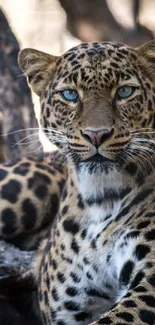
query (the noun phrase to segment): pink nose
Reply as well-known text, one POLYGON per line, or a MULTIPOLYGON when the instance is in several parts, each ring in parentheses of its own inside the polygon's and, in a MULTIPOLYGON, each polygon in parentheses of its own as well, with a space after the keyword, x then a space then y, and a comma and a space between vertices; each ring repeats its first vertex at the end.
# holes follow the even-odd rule
POLYGON ((108 130, 110 129, 97 130, 93 130, 85 129, 87 130, 83 130, 82 133, 83 137, 86 139, 95 146, 98 147, 112 135, 113 131, 112 129, 108 130))

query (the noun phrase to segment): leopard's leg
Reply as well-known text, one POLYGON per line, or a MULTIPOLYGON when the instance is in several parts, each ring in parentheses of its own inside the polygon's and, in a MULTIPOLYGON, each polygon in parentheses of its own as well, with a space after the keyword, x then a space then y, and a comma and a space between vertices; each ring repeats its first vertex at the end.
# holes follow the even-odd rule
POLYGON ((66 167, 62 161, 56 157, 54 152, 51 156, 37 156, 25 157, 6 163, 0 164, 0 237, 3 239, 15 244, 22 249, 35 249, 41 239, 46 236, 59 208, 59 202, 66 176, 66 167))
POLYGON ((155 324, 155 280, 154 245, 155 233, 154 229, 147 228, 148 220, 145 219, 144 221, 140 222, 138 227, 129 229, 125 234, 124 229, 120 230, 124 233, 122 237, 120 236, 118 243, 116 242, 115 248, 114 250, 116 270, 117 277, 119 281, 118 286, 119 289, 113 307, 106 313, 102 312, 102 317, 93 323, 93 325, 103 325, 101 324, 118 325, 122 324, 125 325, 131 324, 138 325, 146 324, 151 325, 155 324), (141 233, 137 228, 142 230, 141 233), (142 229, 145 228, 145 232, 142 229))
POLYGON ((126 294, 122 295, 121 299, 118 299, 118 301, 111 310, 106 313, 99 319, 91 324, 92 325, 127 325, 131 324, 138 325, 145 325, 143 324, 151 325, 155 325, 155 267, 154 263, 148 261, 144 261, 144 266, 141 271, 137 269, 128 285, 128 290, 126 290, 126 294))

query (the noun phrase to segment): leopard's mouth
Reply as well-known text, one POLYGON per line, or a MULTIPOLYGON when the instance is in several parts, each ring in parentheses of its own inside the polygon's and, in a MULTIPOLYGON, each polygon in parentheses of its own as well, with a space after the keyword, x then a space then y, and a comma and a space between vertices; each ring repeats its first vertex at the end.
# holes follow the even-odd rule
POLYGON ((109 161, 109 163, 113 161, 103 156, 98 153, 94 155, 89 158, 88 158, 82 161, 84 162, 88 162, 101 163, 108 163, 109 161))
POLYGON ((80 167, 82 168, 84 167, 88 169, 89 173, 99 173, 107 171, 106 172, 113 170, 113 168, 116 168, 116 161, 111 160, 103 156, 98 153, 97 153, 92 156, 78 163, 79 169, 80 167))

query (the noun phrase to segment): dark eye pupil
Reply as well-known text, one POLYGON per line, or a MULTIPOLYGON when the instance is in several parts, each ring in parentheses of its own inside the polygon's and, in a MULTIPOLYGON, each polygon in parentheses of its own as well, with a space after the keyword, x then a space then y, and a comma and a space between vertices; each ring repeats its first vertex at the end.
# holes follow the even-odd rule
POLYGON ((127 92, 131 90, 127 87, 123 87, 125 88, 121 88, 120 91, 123 92, 127 92))
POLYGON ((73 90, 66 90, 66 94, 75 96, 76 94, 77 93, 73 90))

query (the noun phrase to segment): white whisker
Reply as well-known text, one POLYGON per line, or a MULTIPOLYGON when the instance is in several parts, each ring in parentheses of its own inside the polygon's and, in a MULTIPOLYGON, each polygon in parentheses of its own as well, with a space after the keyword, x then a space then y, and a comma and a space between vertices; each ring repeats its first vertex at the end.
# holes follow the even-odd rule
POLYGON ((19 143, 18 146, 24 146, 28 144, 29 144, 33 143, 31 144, 38 142, 39 142, 39 138, 38 140, 34 140, 25 142, 23 143, 19 143))
POLYGON ((152 149, 145 146, 138 145, 132 144, 132 149, 141 150, 141 151, 145 150, 151 153, 155 154, 155 150, 152 149))
POLYGON ((27 151, 30 153, 35 153, 41 150, 42 148, 42 147, 41 145, 38 149, 31 151, 27 151))
POLYGON ((137 138, 133 138, 132 142, 140 142, 138 143, 143 142, 151 143, 155 144, 155 140, 149 139, 137 138))
POLYGON ((127 153, 130 154, 130 161, 134 163, 135 165, 135 162, 138 168, 141 172, 143 175, 144 173, 145 168, 146 168, 144 164, 141 160, 141 158, 140 160, 137 152, 136 154, 136 158, 135 155, 130 151, 127 153))
POLYGON ((37 133, 31 134, 18 141, 18 142, 11 146, 13 147, 18 146, 16 145, 20 145, 18 144, 24 141, 24 140, 32 136, 34 136, 39 135, 38 131, 37 133))
POLYGON ((25 149, 27 150, 32 147, 37 143, 39 142, 39 140, 35 140, 32 144, 27 146, 25 149))
POLYGON ((27 129, 22 129, 14 131, 13 132, 0 134, 0 136, 6 136, 14 134, 25 131, 39 130, 41 128, 25 128, 27 129))
POLYGON ((28 128, 16 130, 11 132, 7 133, 0 134, 0 136, 6 136, 14 134, 25 131, 35 131, 37 130, 42 131, 40 130, 51 132, 51 131, 58 134, 62 134, 63 136, 63 132, 62 132, 58 130, 56 130, 50 127, 46 128, 38 127, 36 128, 28 128))

